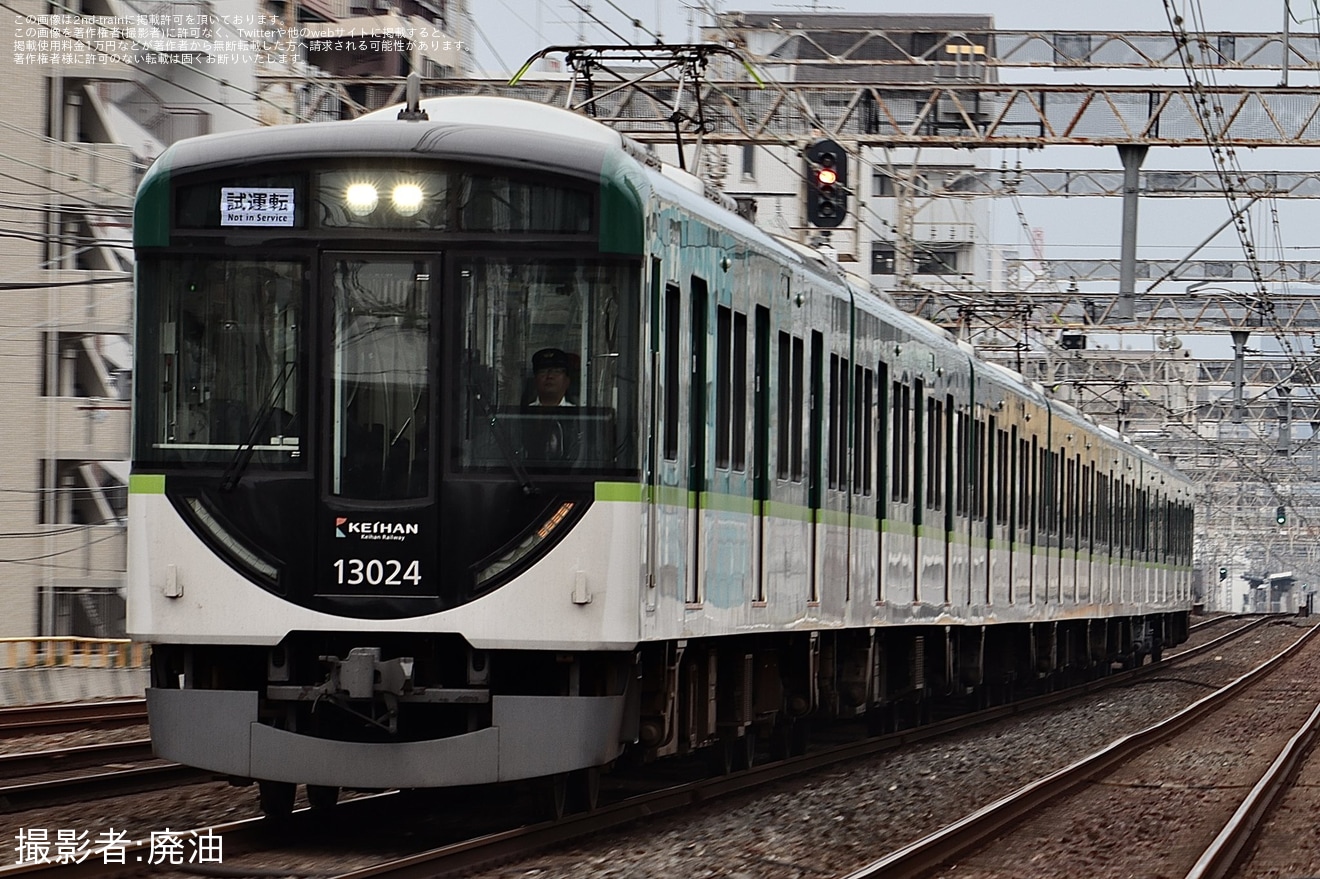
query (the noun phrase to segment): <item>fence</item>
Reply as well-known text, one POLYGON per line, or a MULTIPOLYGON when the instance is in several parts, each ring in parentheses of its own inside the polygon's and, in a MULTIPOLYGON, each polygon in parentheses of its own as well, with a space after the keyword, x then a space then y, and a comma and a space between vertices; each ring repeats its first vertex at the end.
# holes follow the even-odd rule
POLYGON ((150 645, 125 639, 64 637, 36 637, 20 638, 0 638, 0 668, 110 668, 143 669, 148 667, 150 656, 150 645))

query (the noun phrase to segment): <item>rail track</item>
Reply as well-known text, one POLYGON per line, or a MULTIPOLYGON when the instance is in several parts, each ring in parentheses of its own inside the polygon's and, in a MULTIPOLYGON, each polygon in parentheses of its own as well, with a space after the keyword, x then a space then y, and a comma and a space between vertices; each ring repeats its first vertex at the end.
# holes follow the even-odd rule
MULTIPOLYGON (((1141 849, 1135 856, 1151 858, 1139 870, 1151 875, 1186 875, 1188 879, 1221 879, 1227 877, 1314 742, 1320 718, 1320 684, 1314 672, 1320 664, 1320 630, 1313 626, 1287 650, 1170 718, 1123 739, 850 874, 845 879, 912 879, 935 876, 973 877, 995 875, 1012 865, 1030 862, 1033 877, 1104 873, 1097 861, 1131 846, 1141 849), (1142 814, 1147 822, 1170 807, 1158 799, 1175 803, 1177 820, 1157 822, 1158 838, 1148 851, 1133 835, 1127 815, 1142 814), (1187 781, 1185 754, 1209 748, 1224 770, 1200 781, 1199 788, 1187 781), (1230 712, 1254 709, 1254 718, 1288 716, 1293 725, 1283 734, 1248 725, 1230 712), (1261 750, 1272 741, 1277 748, 1265 755, 1231 744, 1236 729, 1261 750), (1299 667, 1290 674, 1287 687, 1272 689, 1264 685, 1299 667), (1249 792, 1232 805, 1227 798, 1240 789, 1249 792)), ((1111 867, 1126 875, 1133 869, 1130 862, 1111 867)))
MULTIPOLYGON (((1191 649, 1167 654, 1164 662, 1122 672, 1071 689, 881 737, 836 745, 799 757, 718 778, 674 784, 633 794, 603 794, 617 799, 593 811, 543 823, 456 839, 454 843, 343 874, 350 879, 385 876, 395 879, 447 875, 524 856, 529 853, 670 812, 679 812, 719 797, 763 787, 780 780, 935 737, 989 721, 1045 707, 1112 685, 1137 682, 1189 659, 1213 651, 1268 621, 1261 617, 1191 649)), ((347 802, 329 811, 306 810, 275 830, 268 820, 258 819, 186 832, 194 837, 220 837, 226 864, 246 850, 267 854, 281 845, 330 826, 345 827, 344 834, 358 832, 392 801, 389 797, 347 802)), ((128 853, 125 864, 103 864, 94 851, 82 864, 22 864, 0 870, 0 879, 11 876, 100 877, 123 875, 142 868, 133 858, 151 856, 145 842, 128 853)))
POLYGON ((147 723, 145 698, 97 702, 50 704, 0 708, 0 738, 10 738, 41 733, 61 732, 91 728, 119 728, 147 723))

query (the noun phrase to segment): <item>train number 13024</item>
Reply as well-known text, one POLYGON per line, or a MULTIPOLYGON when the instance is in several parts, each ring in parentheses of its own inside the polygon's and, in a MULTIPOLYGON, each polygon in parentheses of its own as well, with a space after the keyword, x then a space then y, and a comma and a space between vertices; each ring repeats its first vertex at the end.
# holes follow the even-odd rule
POLYGON ((334 563, 338 585, 400 586, 407 582, 415 586, 419 584, 421 579, 419 563, 416 559, 407 563, 396 560, 337 559, 334 563))

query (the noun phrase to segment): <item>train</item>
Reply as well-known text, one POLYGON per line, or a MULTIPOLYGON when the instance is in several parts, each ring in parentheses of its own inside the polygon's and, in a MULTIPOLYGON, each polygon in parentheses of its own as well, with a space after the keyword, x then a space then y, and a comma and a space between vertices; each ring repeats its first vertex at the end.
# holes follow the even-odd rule
POLYGON ((601 773, 619 762, 704 754, 725 770, 805 749, 813 727, 858 720, 879 731, 918 722, 944 703, 976 705, 1145 661, 1186 638, 1191 603, 1194 485, 1172 465, 913 315, 818 251, 765 232, 739 215, 729 199, 615 130, 571 111, 504 97, 441 97, 339 121, 200 136, 168 147, 143 176, 134 205, 136 363, 129 510, 129 634, 152 647, 149 723, 158 755, 258 787, 262 809, 276 816, 292 809, 299 784, 314 807, 332 806, 342 791, 522 783, 546 792, 553 809, 594 802, 601 773))

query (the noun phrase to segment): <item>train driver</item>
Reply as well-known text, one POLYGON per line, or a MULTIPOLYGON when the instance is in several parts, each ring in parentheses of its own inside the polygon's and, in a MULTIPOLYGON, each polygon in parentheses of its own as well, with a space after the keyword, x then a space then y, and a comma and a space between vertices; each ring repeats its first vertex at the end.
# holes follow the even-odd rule
POLYGON ((565 398, 572 383, 571 372, 574 358, 562 350, 555 348, 546 348, 538 351, 533 355, 532 361, 534 376, 535 397, 527 404, 532 407, 570 407, 576 405, 565 398))

